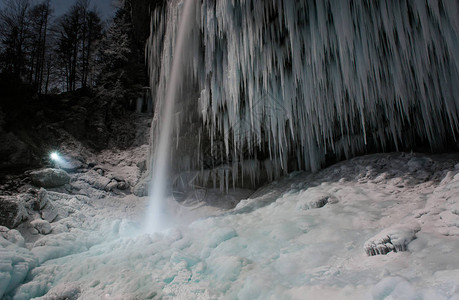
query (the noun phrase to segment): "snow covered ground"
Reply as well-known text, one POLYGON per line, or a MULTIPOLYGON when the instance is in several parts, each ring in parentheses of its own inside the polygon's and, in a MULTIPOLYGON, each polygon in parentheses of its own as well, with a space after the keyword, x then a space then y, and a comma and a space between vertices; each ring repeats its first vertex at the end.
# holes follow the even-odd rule
MULTIPOLYGON (((0 289, 6 299, 196 299, 459 299, 459 155, 428 156, 412 154, 379 154, 357 158, 334 165, 317 173, 294 173, 255 192, 249 199, 242 200, 233 210, 204 205, 191 209, 169 200, 170 211, 179 216, 172 222, 178 225, 163 232, 152 234, 142 233, 139 225, 147 198, 112 194, 100 199, 54 192, 47 192, 48 199, 58 210, 59 218, 51 223, 51 234, 27 235, 25 230, 0 229, 0 289)), ((38 231, 48 229, 33 224, 38 231)))

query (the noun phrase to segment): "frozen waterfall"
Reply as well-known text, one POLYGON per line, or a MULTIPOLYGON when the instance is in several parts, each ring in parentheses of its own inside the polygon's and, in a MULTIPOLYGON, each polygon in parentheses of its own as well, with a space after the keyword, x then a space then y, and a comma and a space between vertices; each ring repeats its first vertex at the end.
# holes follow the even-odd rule
MULTIPOLYGON (((214 184, 227 187, 246 178, 256 181, 259 176, 264 176, 269 180, 294 169, 319 170, 327 155, 349 158, 369 148, 380 151, 387 149, 408 149, 417 143, 427 144, 434 150, 443 148, 446 142, 456 142, 459 124, 459 2, 447 0, 392 0, 382 1, 348 0, 273 0, 267 1, 245 0, 204 0, 198 2, 189 45, 185 53, 187 84, 183 85, 174 118, 175 134, 174 150, 178 155, 171 157, 174 172, 197 169, 203 182, 214 179, 214 184)), ((151 17, 151 34, 146 49, 150 70, 151 88, 157 93, 156 106, 160 108, 165 98, 180 9, 179 1, 170 1, 167 6, 154 7, 151 17)))

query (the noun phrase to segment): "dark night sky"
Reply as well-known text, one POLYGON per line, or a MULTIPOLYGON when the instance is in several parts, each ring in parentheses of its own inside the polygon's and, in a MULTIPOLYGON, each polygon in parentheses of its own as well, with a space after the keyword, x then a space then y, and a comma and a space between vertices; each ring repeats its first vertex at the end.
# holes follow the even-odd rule
MULTIPOLYGON (((109 0, 90 0, 90 7, 93 9, 94 5, 101 14, 104 20, 110 17, 111 17, 115 9, 115 8, 114 4, 119 1, 109 0)), ((74 4, 75 0, 51 0, 51 2, 55 10, 55 16, 58 16, 64 13, 74 4)))
MULTIPOLYGON (((110 18, 113 14, 115 10, 116 4, 120 0, 90 0, 90 8, 96 7, 98 12, 102 15, 102 19, 106 19, 110 18)), ((51 0, 51 4, 55 11, 54 16, 58 17, 67 11, 75 2, 75 0, 51 0)), ((0 9, 3 8, 5 0, 0 0, 0 9)), ((39 0, 32 0, 31 3, 36 4, 42 2, 39 0)))

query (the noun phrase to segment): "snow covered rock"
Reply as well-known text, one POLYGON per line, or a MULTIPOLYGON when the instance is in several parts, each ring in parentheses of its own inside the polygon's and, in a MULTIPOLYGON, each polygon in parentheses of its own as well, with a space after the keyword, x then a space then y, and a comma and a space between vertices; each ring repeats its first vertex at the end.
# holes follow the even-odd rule
POLYGON ((51 203, 48 203, 41 211, 41 218, 49 222, 53 222, 57 217, 59 212, 57 208, 51 203))
POLYGON ((38 219, 31 222, 30 223, 31 225, 38 233, 43 234, 45 235, 50 233, 52 228, 49 222, 45 220, 38 219))
POLYGON ((104 176, 103 176, 96 171, 92 170, 88 172, 77 176, 77 179, 87 183, 91 185, 93 187, 100 190, 107 190, 107 192, 109 187, 108 187, 111 182, 111 179, 104 176))
POLYGON ((39 209, 43 209, 48 202, 47 191, 46 189, 42 188, 41 187, 38 193, 38 203, 39 209))
POLYGON ((41 187, 48 188, 58 187, 63 185, 69 183, 70 177, 67 172, 61 169, 46 168, 46 169, 39 170, 31 172, 30 175, 32 181, 34 185, 41 187))
POLYGON ((134 187, 132 191, 135 196, 142 197, 148 195, 149 177, 150 176, 143 176, 139 181, 134 187))
POLYGON ((315 188, 310 188, 305 191, 299 193, 298 200, 296 208, 299 210, 306 210, 311 209, 320 208, 324 206, 329 203, 332 204, 337 202, 336 198, 330 194, 315 188))
POLYGON ((15 197, 8 196, 6 197, 0 197, 0 225, 5 226, 9 228, 13 228, 15 227, 24 220, 27 219, 27 213, 25 209, 23 204, 19 199, 15 197))
POLYGON ((6 240, 20 247, 24 247, 25 243, 24 239, 20 232, 14 229, 8 229, 7 227, 1 226, 0 227, 0 236, 4 238, 6 240))
POLYGON ((413 225, 402 225, 389 228, 385 229, 376 235, 365 242, 364 247, 365 251, 368 256, 380 255, 384 255, 392 251, 397 252, 406 251, 409 243, 416 238, 416 234, 420 229, 419 224, 413 225))
POLYGON ((24 203, 24 207, 28 210, 39 211, 45 207, 48 202, 49 199, 47 190, 43 188, 40 188, 40 190, 32 189, 28 190, 27 193, 22 193, 17 196, 20 202, 24 203))
POLYGON ((118 182, 114 180, 113 180, 109 182, 105 188, 105 190, 110 191, 112 191, 117 188, 118 184, 118 182))

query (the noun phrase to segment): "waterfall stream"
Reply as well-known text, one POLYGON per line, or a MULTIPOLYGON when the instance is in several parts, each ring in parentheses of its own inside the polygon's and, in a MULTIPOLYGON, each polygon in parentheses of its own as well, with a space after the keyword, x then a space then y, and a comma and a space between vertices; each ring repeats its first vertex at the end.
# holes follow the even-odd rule
POLYGON ((160 110, 160 118, 159 139, 154 152, 152 172, 152 181, 149 196, 150 199, 146 217, 146 231, 153 232, 160 230, 166 226, 168 220, 165 220, 164 203, 166 197, 165 192, 166 184, 168 176, 168 164, 169 158, 171 133, 174 125, 173 118, 174 109, 177 93, 180 87, 183 74, 183 63, 184 51, 186 51, 186 46, 187 34, 191 26, 189 24, 191 23, 193 14, 194 0, 183 0, 182 5, 184 5, 178 32, 176 39, 172 61, 172 66, 169 78, 165 97, 161 104, 163 104, 160 110))

